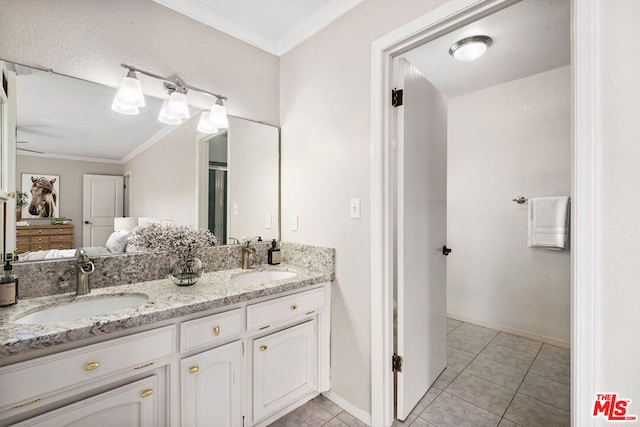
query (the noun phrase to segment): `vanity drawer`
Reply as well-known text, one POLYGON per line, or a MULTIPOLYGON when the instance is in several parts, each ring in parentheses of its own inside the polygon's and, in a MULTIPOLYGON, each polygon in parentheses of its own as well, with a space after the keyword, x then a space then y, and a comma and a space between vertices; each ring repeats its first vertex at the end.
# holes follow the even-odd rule
POLYGON ((249 333, 267 329, 272 326, 306 316, 310 316, 323 307, 325 303, 325 292, 322 288, 309 291, 303 292, 248 306, 247 309, 247 329, 249 333))
POLYGON ((240 335, 242 330, 242 308, 197 319, 190 321, 184 322, 180 325, 181 331, 181 338, 180 351, 184 352, 212 345, 240 335))
POLYGON ((162 328, 104 342, 0 368, 0 411, 15 410, 34 404, 52 394, 71 389, 75 386, 121 372, 130 371, 142 372, 146 369, 153 369, 154 362, 163 357, 172 355, 175 350, 176 334, 175 325, 162 328))

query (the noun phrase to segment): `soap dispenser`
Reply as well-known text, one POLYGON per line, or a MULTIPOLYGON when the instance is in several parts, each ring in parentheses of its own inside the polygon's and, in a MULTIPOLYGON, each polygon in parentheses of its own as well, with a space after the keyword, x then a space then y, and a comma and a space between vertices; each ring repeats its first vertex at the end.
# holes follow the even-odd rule
POLYGON ((277 265, 281 263, 281 250, 275 246, 277 245, 277 244, 275 239, 273 239, 271 243, 271 248, 268 249, 268 264, 273 265, 277 265))
POLYGON ((18 279, 11 274, 12 270, 12 266, 9 260, 7 260, 4 269, 4 276, 0 277, 0 307, 5 307, 17 304, 18 296, 18 279))

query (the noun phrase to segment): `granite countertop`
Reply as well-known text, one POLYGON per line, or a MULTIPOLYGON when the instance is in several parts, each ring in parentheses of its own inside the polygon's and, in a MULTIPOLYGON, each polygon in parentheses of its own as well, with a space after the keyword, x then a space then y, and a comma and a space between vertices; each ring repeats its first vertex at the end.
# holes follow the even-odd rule
POLYGON ((157 280, 95 289, 88 295, 78 297, 70 293, 59 295, 20 300, 17 305, 0 309, 0 358, 16 355, 25 352, 49 347, 99 335, 204 311, 301 288, 332 280, 333 273, 311 271, 296 266, 282 264, 278 266, 263 265, 247 270, 237 269, 206 273, 194 286, 182 287, 177 286, 167 279, 157 280), (94 299, 121 294, 144 294, 148 296, 148 300, 140 305, 109 314, 69 321, 44 324, 17 324, 14 320, 25 315, 48 307, 84 299, 94 299), (263 270, 280 271, 288 271, 296 273, 294 277, 264 283, 232 281, 233 277, 246 272, 263 270))

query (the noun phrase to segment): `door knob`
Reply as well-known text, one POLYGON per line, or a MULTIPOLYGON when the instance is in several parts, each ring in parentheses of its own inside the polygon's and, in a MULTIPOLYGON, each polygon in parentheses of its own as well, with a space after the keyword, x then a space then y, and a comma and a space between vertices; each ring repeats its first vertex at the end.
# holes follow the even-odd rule
POLYGON ((446 247, 446 245, 445 244, 442 248, 442 253, 446 256, 448 256, 452 251, 452 249, 446 247))
POLYGON ((88 221, 84 221, 84 224, 88 224, 86 225, 92 224, 88 221))

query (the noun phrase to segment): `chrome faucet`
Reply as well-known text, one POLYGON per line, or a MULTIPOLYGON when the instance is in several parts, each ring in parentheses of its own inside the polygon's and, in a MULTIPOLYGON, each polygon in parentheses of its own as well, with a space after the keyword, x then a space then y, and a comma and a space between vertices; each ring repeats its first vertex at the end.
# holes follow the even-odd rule
POLYGON ((90 293, 89 279, 89 275, 94 272, 95 266, 88 256, 83 248, 78 248, 75 253, 76 260, 75 267, 76 271, 77 283, 76 295, 85 295, 90 293))
POLYGON ((229 237, 227 238, 228 244, 235 245, 240 244, 240 240, 234 237, 229 237))
POLYGON ((251 247, 250 246, 251 240, 247 240, 243 243, 242 248, 242 269, 249 269, 251 264, 250 261, 250 256, 255 254, 255 248, 251 247))

